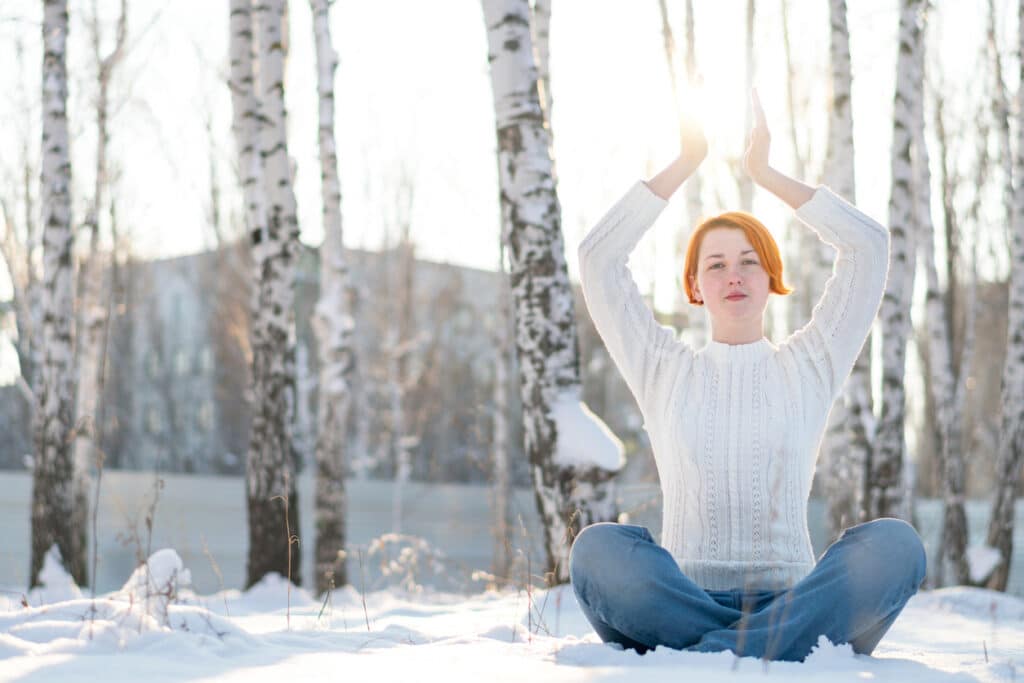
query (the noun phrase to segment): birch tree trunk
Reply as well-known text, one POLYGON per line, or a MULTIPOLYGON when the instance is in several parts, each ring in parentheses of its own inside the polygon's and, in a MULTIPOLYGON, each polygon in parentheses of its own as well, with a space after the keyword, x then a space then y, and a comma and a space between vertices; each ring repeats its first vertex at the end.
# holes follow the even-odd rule
MULTIPOLYGON (((741 101, 745 103, 749 102, 750 93, 754 83, 754 70, 755 66, 754 53, 755 0, 747 0, 745 14, 745 65, 744 96, 741 101)), ((741 157, 736 160, 734 172, 737 180, 741 210, 748 212, 752 210, 754 187, 752 179, 743 171, 741 157)), ((744 131, 749 132, 753 126, 751 106, 744 106, 744 131)))
POLYGON ((546 121, 550 130, 553 130, 552 117, 553 102, 550 83, 549 55, 551 8, 552 0, 533 0, 533 9, 531 26, 534 45, 535 57, 538 73, 538 87, 546 121))
POLYGON ((388 280, 393 302, 389 317, 386 350, 388 355, 387 382, 391 406, 391 451, 394 457, 394 484, 392 490, 392 533, 402 533, 406 484, 411 479, 414 451, 418 447, 420 431, 416 428, 416 415, 411 399, 411 391, 418 379, 413 375, 413 357, 419 352, 414 313, 415 253, 411 233, 415 181, 408 169, 402 168, 394 182, 393 221, 398 231, 398 244, 389 257, 388 280))
POLYGON ((68 16, 66 0, 45 0, 42 32, 44 50, 42 74, 42 143, 41 192, 44 266, 42 344, 42 361, 34 426, 33 492, 31 518, 32 542, 29 586, 38 586, 45 555, 56 544, 64 566, 79 586, 86 584, 86 548, 76 540, 77 531, 73 526, 73 507, 74 503, 72 445, 74 437, 75 387, 73 360, 73 293, 71 210, 70 194, 71 176, 67 114, 67 93, 66 45, 68 34, 68 16))
MULTIPOLYGON (((1011 229, 1011 254, 1007 350, 1003 373, 1001 392, 1002 412, 996 470, 997 487, 992 509, 986 544, 999 551, 1000 561, 985 582, 985 588, 1006 591, 1013 549, 1014 509, 1024 451, 1024 127, 1024 87, 1019 87, 1017 95, 1017 144, 1016 155, 1012 157, 1014 177, 1008 182, 1007 203, 1011 229)), ((1018 52, 1024 56, 1024 0, 1018 2, 1018 52)), ((1006 129, 1002 134, 1009 138, 1008 114, 997 122, 1006 129)), ((1020 62, 1021 77, 1024 77, 1024 58, 1020 62)))
POLYGON ((123 55, 127 39, 127 0, 122 0, 113 49, 105 57, 101 50, 101 32, 97 3, 93 2, 91 27, 93 55, 97 66, 97 97, 95 106, 97 134, 96 164, 92 202, 84 226, 89 237, 89 251, 79 266, 76 314, 76 367, 78 372, 76 430, 73 456, 75 476, 74 524, 79 543, 87 550, 90 477, 90 465, 96 462, 101 426, 95 418, 99 410, 104 381, 105 361, 101 354, 106 345, 109 294, 112 284, 109 277, 114 258, 108 260, 100 246, 100 220, 109 184, 107 155, 109 148, 110 86, 114 70, 123 55))
POLYGON ((346 431, 351 400, 351 376, 355 358, 352 340, 354 325, 348 302, 349 271, 344 251, 341 212, 341 195, 334 129, 334 78, 339 59, 332 43, 329 21, 330 0, 311 0, 317 61, 319 108, 319 143, 322 189, 324 241, 321 249, 320 296, 314 319, 314 328, 318 339, 320 359, 318 421, 316 451, 317 472, 315 502, 316 530, 316 590, 322 592, 348 583, 343 552, 346 535, 345 455, 346 431))
MULTIPOLYGON (((685 21, 686 47, 685 64, 688 81, 692 87, 700 88, 703 84, 703 77, 698 65, 696 53, 695 21, 693 0, 686 0, 686 14, 685 21)), ((703 210, 703 205, 701 200, 702 186, 702 175, 699 169, 687 181, 684 188, 686 201, 687 213, 691 224, 695 225, 703 210)))
POLYGON ((899 41, 894 109, 894 123, 891 155, 892 183, 889 213, 891 255, 887 283, 880 310, 883 340, 881 415, 866 480, 867 519, 882 517, 906 517, 903 477, 905 406, 905 371, 906 347, 911 331, 910 309, 915 271, 913 203, 912 136, 915 109, 923 87, 916 69, 917 51, 921 48, 922 36, 919 20, 921 0, 900 0, 899 41))
MULTIPOLYGON (((36 269, 31 260, 32 245, 36 240, 35 222, 27 217, 25 231, 27 239, 23 241, 19 235, 13 200, 0 198, 0 211, 4 213, 5 232, 0 244, 0 255, 5 263, 11 284, 11 302, 14 312, 18 336, 15 346, 21 375, 16 380, 22 396, 29 406, 34 406, 37 401, 35 390, 36 369, 39 364, 39 328, 41 324, 40 303, 40 284, 36 269)), ((25 201, 31 203, 31 196, 26 194, 25 201)))
MULTIPOLYGON (((843 396, 833 407, 823 446, 826 467, 825 492, 828 507, 827 518, 830 537, 836 539, 843 529, 857 522, 861 517, 865 467, 873 438, 874 424, 871 382, 871 338, 870 334, 845 384, 843 396)), ((856 202, 855 171, 855 157, 851 100, 852 78, 846 0, 830 0, 831 104, 828 143, 824 173, 824 183, 852 202, 856 202)))
POLYGON ((559 459, 559 434, 552 410, 556 402, 579 403, 581 392, 578 363, 578 346, 573 299, 569 285, 550 148, 550 140, 536 86, 537 77, 531 42, 529 5, 526 0, 483 0, 496 116, 501 204, 503 215, 503 241, 509 252, 510 278, 516 324, 516 341, 523 409, 524 449, 530 462, 536 498, 545 537, 546 567, 550 584, 568 582, 568 552, 578 530, 592 522, 613 520, 618 517, 611 482, 614 472, 592 463, 562 463, 559 459))
MULTIPOLYGON (((934 571, 934 586, 942 586, 949 563, 956 584, 965 585, 970 582, 970 573, 966 555, 968 532, 964 506, 965 492, 965 470, 963 452, 963 420, 966 389, 966 367, 973 345, 974 277, 969 284, 964 340, 959 361, 955 356, 955 327, 953 297, 957 289, 957 280, 955 276, 956 240, 951 238, 956 220, 952 198, 953 187, 949 177, 949 165, 947 139, 942 119, 942 99, 936 97, 937 136, 941 146, 941 181, 946 219, 947 251, 947 288, 945 292, 940 290, 935 260, 938 241, 929 214, 925 212, 928 195, 927 151, 917 157, 918 186, 925 189, 918 196, 919 214, 922 218, 921 252, 926 268, 927 285, 926 304, 930 382, 935 406, 944 499, 944 515, 938 564, 934 571)), ((921 130, 915 143, 924 150, 923 117, 921 130)))
MULTIPOLYGON (((685 183, 686 201, 686 214, 676 238, 676 254, 681 258, 690 235, 702 213, 700 174, 699 168, 685 183)), ((672 29, 666 0, 659 0, 659 7, 662 24, 663 39, 670 81, 678 120, 683 121, 683 106, 676 66, 676 42, 672 29)), ((685 60, 685 69, 688 94, 693 92, 699 78, 696 64, 692 9, 692 0, 688 0, 685 31, 687 40, 685 60)), ((698 330, 703 330, 703 311, 692 306, 685 296, 677 296, 675 310, 685 318, 684 328, 688 334, 695 335, 698 330)), ((698 348, 704 340, 692 340, 698 348)), ((682 126, 680 126, 680 141, 684 142, 682 126)), ((677 287, 677 293, 682 291, 677 287)))
POLYGON ((284 100, 284 37, 282 30, 285 0, 267 0, 258 6, 259 46, 259 154, 263 161, 262 190, 266 198, 265 223, 258 229, 250 229, 256 276, 251 336, 253 416, 246 466, 249 539, 246 588, 253 585, 269 572, 275 572, 301 584, 300 553, 292 551, 293 537, 298 531, 298 504, 295 480, 296 454, 293 430, 295 407, 295 336, 293 314, 294 259, 298 243, 298 227, 287 146, 284 100))
POLYGON ((262 164, 259 157, 258 129, 260 120, 259 102, 255 84, 255 30, 253 18, 252 0, 231 0, 230 11, 230 84, 233 111, 232 128, 237 148, 239 181, 242 185, 246 227, 251 236, 265 232, 265 213, 263 204, 262 177, 262 164))
MULTIPOLYGON (((38 192, 39 169, 34 167, 30 150, 32 143, 30 136, 24 135, 21 141, 21 169, 20 188, 23 202, 22 231, 18 230, 13 182, 11 187, 12 195, 0 195, 0 205, 5 217, 6 231, 0 243, 0 250, 6 262, 12 290, 11 295, 18 335, 15 347, 18 356, 20 375, 17 382, 23 396, 29 406, 34 406, 38 401, 35 393, 37 369, 40 365, 41 283, 39 270, 31 257, 40 243, 40 223, 33 195, 38 192)), ((28 71, 25 67, 23 43, 19 38, 15 41, 16 71, 19 77, 12 96, 19 101, 27 101, 29 96, 24 77, 28 71)), ((23 124, 28 131, 35 112, 25 107, 23 124)))
POLYGON ((500 283, 492 336, 496 354, 493 393, 494 406, 493 421, 493 487, 495 538, 494 557, 491 570, 499 586, 510 582, 512 559, 511 536, 511 489, 509 471, 509 448, 508 405, 507 396, 509 382, 508 371, 511 361, 512 327, 508 281, 505 265, 505 249, 500 247, 498 276, 500 283))

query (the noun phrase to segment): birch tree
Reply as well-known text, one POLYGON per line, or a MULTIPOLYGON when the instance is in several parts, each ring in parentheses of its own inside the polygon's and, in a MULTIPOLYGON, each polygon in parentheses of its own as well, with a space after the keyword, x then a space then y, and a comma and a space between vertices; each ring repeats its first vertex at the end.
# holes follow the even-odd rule
POLYGON ((331 0, 311 0, 317 64, 317 81, 319 101, 319 143, 324 239, 320 255, 320 299, 316 308, 314 327, 319 346, 320 362, 316 454, 317 465, 315 510, 316 522, 316 591, 321 592, 348 583, 343 552, 345 542, 346 498, 344 476, 346 429, 351 398, 350 380, 354 361, 352 338, 354 326, 348 304, 349 272, 342 236, 341 196, 334 128, 334 78, 339 58, 333 46, 329 22, 331 0))
MULTIPOLYGON (((976 259, 972 259, 972 272, 967 284, 964 341, 957 356, 955 343, 955 298, 960 290, 956 273, 960 238, 953 198, 956 182, 950 177, 951 157, 943 116, 943 98, 937 94, 935 98, 936 135, 940 146, 940 183, 943 193, 946 257, 946 290, 940 290, 936 260, 937 235, 927 214, 922 213, 921 254, 924 260, 927 280, 926 304, 928 360, 927 364, 936 415, 944 510, 937 564, 933 572, 933 585, 944 586, 948 564, 955 584, 964 585, 971 581, 966 552, 968 536, 965 508, 965 466, 963 452, 963 438, 968 362, 973 351, 974 317, 976 306, 976 259)), ((921 187, 927 180, 927 153, 918 159, 918 177, 921 187)), ((979 165, 979 192, 984 183, 984 168, 987 164, 983 153, 979 165)), ((926 192, 918 197, 919 213, 925 210, 926 192)), ((982 137, 987 140, 987 130, 982 129, 982 137)), ((923 148, 924 140, 918 142, 923 148)))
MULTIPOLYGON (((11 286, 11 299, 17 330, 16 350, 21 374, 16 381, 27 404, 34 405, 37 401, 35 393, 37 369, 40 365, 41 291, 41 277, 33 258, 41 239, 39 218, 35 198, 38 194, 39 167, 33 158, 31 131, 35 124, 33 108, 24 107, 23 131, 17 166, 5 169, 5 190, 0 193, 0 208, 4 215, 5 232, 0 244, 0 254, 6 262, 11 286)), ((19 38, 15 44, 17 84, 12 95, 17 101, 29 103, 30 97, 24 78, 24 46, 19 38)))
POLYGON ((34 404, 36 399, 32 389, 38 351, 38 296, 39 282, 29 256, 31 252, 22 235, 27 232, 28 240, 32 240, 35 222, 26 224, 25 231, 19 230, 15 206, 16 200, 0 196, 0 210, 4 218, 4 232, 0 244, 0 255, 6 268, 11 285, 11 307, 14 311, 17 336, 15 347, 19 362, 20 374, 16 381, 23 397, 30 404, 34 404))
POLYGON ((232 68, 236 135, 252 123, 239 121, 238 104, 249 104, 241 110, 243 119, 257 111, 258 131, 250 130, 239 146, 240 168, 246 189, 247 218, 256 220, 248 225, 255 268, 255 280, 251 336, 253 413, 246 468, 249 539, 246 587, 253 585, 271 571, 301 583, 300 553, 293 551, 299 527, 295 476, 296 454, 293 431, 295 404, 294 260, 298 242, 298 227, 288 153, 284 100, 284 0, 268 0, 257 7, 256 22, 246 0, 232 0, 232 68), (253 23, 259 28, 258 93, 249 94, 254 86, 253 71, 244 69, 254 36, 253 23), (265 206, 255 205, 261 192, 265 198, 265 206), (253 169, 262 159, 262 169, 253 169))
POLYGON ((42 354, 34 424, 33 488, 31 518, 32 537, 30 587, 39 586, 44 557, 53 545, 59 550, 64 566, 78 584, 86 584, 86 548, 77 542, 73 521, 73 476, 72 445, 74 436, 75 382, 73 363, 73 303, 71 207, 71 168, 68 136, 66 46, 68 34, 67 0, 45 0, 43 21, 42 110, 41 198, 43 234, 44 278, 42 297, 42 354))
MULTIPOLYGON (((1007 351, 1003 369, 1001 392, 1002 411, 996 467, 996 490, 985 544, 999 552, 999 561, 985 582, 987 588, 1006 591, 1013 551, 1014 509, 1024 451, 1024 126, 1024 86, 1017 90, 1017 129, 1016 154, 1009 158, 1004 151, 1004 159, 1012 159, 1012 173, 1007 176, 1006 204, 1011 230, 1011 244, 1007 351)), ((1024 0, 1018 1, 1018 54, 1024 56, 1024 0)), ((995 118, 1002 129, 1001 135, 1009 138, 1009 110, 1000 105, 995 118)), ((1024 57, 1019 61, 1022 80, 1024 84, 1024 57)))
MULTIPOLYGON (((821 240, 811 231, 806 230, 794 217, 786 225, 787 235, 786 242, 795 248, 794 260, 802 265, 791 277, 796 281, 795 291, 787 297, 789 329, 794 332, 809 321, 818 298, 832 272, 835 250, 821 240)), ((799 131, 806 128, 797 124, 808 116, 806 98, 797 99, 797 86, 804 80, 799 73, 793 53, 790 26, 790 0, 781 0, 782 41, 787 68, 786 91, 790 143, 797 177, 805 178, 814 176, 810 169, 810 158, 806 142, 802 143, 799 131)), ((832 86, 836 88, 836 78, 844 78, 834 70, 842 67, 842 57, 834 53, 841 50, 844 42, 848 45, 848 37, 838 39, 832 31, 845 30, 845 14, 840 26, 830 19, 830 61, 833 65, 832 86)), ((840 94, 834 91, 831 103, 834 108, 840 94)), ((845 60, 849 61, 848 46, 845 60)), ((842 112, 832 111, 833 117, 842 112)), ((849 96, 849 83, 845 90, 849 96)), ((839 84, 839 93, 843 86, 839 84)))
POLYGON ((539 99, 530 28, 530 11, 527 0, 482 0, 488 39, 490 68, 496 114, 503 241, 508 249, 523 411, 524 451, 528 455, 545 541, 547 575, 551 584, 568 581, 568 552, 577 531, 591 522, 613 520, 617 517, 610 478, 621 466, 621 456, 595 463, 588 455, 573 452, 575 437, 561 441, 554 410, 578 411, 582 409, 574 304, 568 279, 550 148, 551 140, 539 99))
POLYGON ((79 263, 76 313, 75 366, 77 370, 76 433, 73 456, 75 475, 74 525, 83 548, 87 546, 88 497, 90 485, 89 464, 96 462, 98 442, 102 425, 95 420, 100 407, 106 364, 102 355, 108 331, 109 294, 104 289, 113 287, 109 275, 115 259, 107 259, 100 245, 100 217, 103 211, 109 186, 110 106, 110 90, 114 71, 124 55, 127 39, 127 0, 121 0, 114 45, 105 56, 101 49, 102 35, 98 6, 94 0, 89 30, 93 56, 97 68, 95 109, 97 142, 92 198, 83 227, 88 243, 88 252, 79 263))
POLYGON ((414 306, 413 297, 415 277, 415 253, 411 235, 414 184, 410 172, 403 167, 395 181, 392 222, 398 228, 398 244, 388 270, 389 289, 393 293, 394 305, 390 315, 385 346, 387 357, 387 384, 390 401, 391 425, 391 447, 395 460, 392 502, 392 532, 402 533, 405 488, 412 475, 413 454, 420 441, 410 394, 417 381, 413 360, 422 341, 415 336, 414 306))
POLYGON ((492 453, 493 457, 493 504, 495 545, 491 571, 500 586, 510 581, 512 564, 511 547, 511 487, 510 483, 508 405, 509 368, 511 363, 512 327, 508 281, 505 263, 505 251, 503 245, 499 250, 498 276, 499 280, 498 302, 493 320, 492 341, 495 352, 493 391, 494 410, 492 419, 493 425, 492 453))
POLYGON ((912 164, 912 134, 917 101, 922 95, 922 85, 916 67, 918 50, 922 49, 922 33, 920 25, 921 0, 900 0, 899 37, 891 156, 892 182, 889 212, 890 244, 890 260, 887 283, 880 310, 883 339, 881 412, 874 449, 868 465, 865 496, 867 519, 882 517, 907 517, 903 484, 905 401, 905 371, 906 347, 911 331, 910 309, 916 260, 914 250, 914 182, 912 164))
MULTIPOLYGON (((688 83, 695 88, 700 89, 703 85, 703 76, 698 65, 696 53, 695 13, 693 0, 686 0, 686 10, 685 23, 686 45, 685 65, 688 83)), ((688 180, 684 189, 687 214, 691 225, 695 225, 703 210, 702 198, 702 172, 698 169, 688 180)))
MULTIPOLYGON (((844 528, 861 519, 865 467, 873 442, 874 422, 871 378, 871 338, 870 334, 845 384, 842 397, 833 407, 824 443, 825 495, 828 507, 827 517, 830 536, 835 539, 844 528)), ((828 142, 824 172, 824 183, 854 203, 856 198, 852 108, 851 104, 852 76, 846 1, 830 0, 830 29, 831 99, 828 142)))
POLYGON ((531 27, 538 75, 538 86, 544 113, 549 129, 553 131, 552 120, 553 99, 551 94, 549 57, 551 9, 553 0, 532 0, 533 6, 531 27))
MULTIPOLYGON (((744 99, 749 96, 754 82, 754 37, 755 15, 755 0, 747 0, 745 15, 745 80, 744 99)), ((752 207, 754 188, 752 179, 743 170, 741 157, 736 161, 734 171, 739 189, 740 206, 741 210, 750 212, 752 207)), ((744 107, 744 131, 750 131, 753 127, 751 107, 744 107)))
MULTIPOLYGON (((676 107, 676 118, 682 123, 683 117, 683 106, 692 106, 688 102, 684 104, 683 99, 695 91, 700 85, 700 77, 696 60, 694 24, 692 0, 687 0, 685 27, 686 41, 685 68, 686 95, 679 89, 679 78, 676 71, 677 53, 676 40, 672 29, 666 0, 659 0, 659 7, 662 24, 663 39, 670 82, 676 107)), ((681 258, 690 234, 702 214, 700 170, 698 168, 685 184, 686 214, 676 240, 677 256, 681 258)), ((685 328, 696 337, 704 328, 700 319, 704 312, 691 306, 685 297, 677 297, 676 312, 685 317, 685 328)), ((680 139, 683 140, 683 128, 680 124, 680 139)), ((694 343, 699 346, 703 341, 695 339, 694 343)))

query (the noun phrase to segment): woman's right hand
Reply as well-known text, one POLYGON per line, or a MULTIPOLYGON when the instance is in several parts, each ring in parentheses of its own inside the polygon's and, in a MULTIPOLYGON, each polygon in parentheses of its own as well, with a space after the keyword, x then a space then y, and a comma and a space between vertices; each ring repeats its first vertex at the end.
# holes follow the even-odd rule
POLYGON ((681 115, 680 124, 680 135, 681 145, 680 158, 686 161, 688 165, 695 168, 707 157, 708 143, 701 122, 694 116, 685 112, 681 115))
POLYGON ((707 155, 708 145, 702 126, 698 120, 692 116, 684 113, 680 120, 680 136, 681 148, 679 156, 674 160, 662 171, 646 182, 652 192, 667 201, 683 182, 690 177, 707 155))

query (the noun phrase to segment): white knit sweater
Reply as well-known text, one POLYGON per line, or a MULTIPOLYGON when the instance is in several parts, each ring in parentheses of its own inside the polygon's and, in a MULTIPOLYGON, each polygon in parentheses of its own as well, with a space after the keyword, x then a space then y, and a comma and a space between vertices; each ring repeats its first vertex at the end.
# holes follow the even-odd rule
POLYGON ((587 235, 579 247, 580 276, 587 306, 604 343, 639 404, 653 448, 663 494, 662 543, 689 578, 707 590, 785 588, 802 579, 816 563, 807 527, 807 506, 817 455, 829 413, 868 335, 884 293, 889 257, 889 231, 822 185, 794 214, 838 251, 833 272, 808 324, 777 346, 765 339, 735 346, 713 341, 696 352, 669 328, 659 325, 643 300, 626 264, 630 253, 667 204, 640 180, 619 200, 587 235))

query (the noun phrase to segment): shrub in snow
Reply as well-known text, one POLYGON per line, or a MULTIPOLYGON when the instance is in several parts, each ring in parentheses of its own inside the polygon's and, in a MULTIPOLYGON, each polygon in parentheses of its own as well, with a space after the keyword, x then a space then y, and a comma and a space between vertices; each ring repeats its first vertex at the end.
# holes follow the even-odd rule
MULTIPOLYGON (((374 590, 392 587, 399 587, 411 593, 423 593, 425 585, 441 591, 464 591, 473 579, 465 568, 461 567, 423 538, 404 534, 388 533, 373 539, 366 549, 364 567, 379 573, 371 578, 368 588, 374 590)), ((354 558, 358 551, 350 548, 348 555, 354 558)))
POLYGON ((143 606, 146 613, 154 617, 162 624, 168 624, 168 605, 178 601, 181 589, 189 586, 191 582, 190 572, 183 567, 183 563, 179 555, 172 549, 163 549, 156 552, 144 563, 135 569, 131 576, 118 593, 117 597, 143 606))

